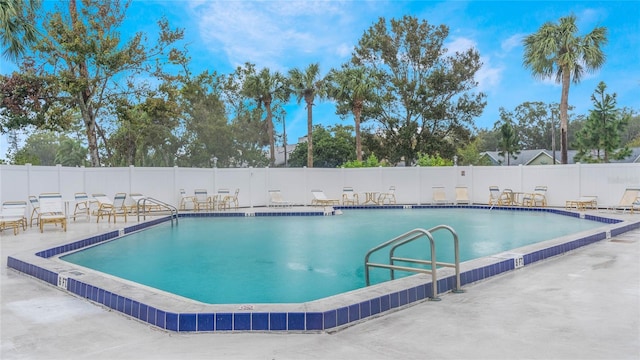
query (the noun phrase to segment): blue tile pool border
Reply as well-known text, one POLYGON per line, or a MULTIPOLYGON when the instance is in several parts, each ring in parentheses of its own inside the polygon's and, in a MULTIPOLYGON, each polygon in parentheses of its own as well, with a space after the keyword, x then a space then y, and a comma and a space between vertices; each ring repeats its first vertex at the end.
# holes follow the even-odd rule
MULTIPOLYGON (((9 256, 6 265, 11 268, 98 304, 164 330, 176 332, 230 332, 265 331, 284 332, 318 332, 336 330, 349 324, 377 316, 428 299, 432 289, 430 281, 372 297, 362 301, 321 311, 254 311, 250 308, 233 311, 207 312, 174 312, 155 307, 76 279, 70 274, 61 274, 17 257, 9 256)), ((521 254, 525 266, 544 260, 640 227, 640 220, 568 241, 563 243, 521 254)), ((36 252, 38 258, 46 259, 111 240, 123 235, 150 227, 170 220, 170 216, 126 227, 122 230, 112 231, 77 241, 36 252)), ((490 257, 494 262, 464 271, 460 273, 461 287, 517 268, 513 258, 490 257)), ((178 218, 236 216, 319 216, 335 214, 331 211, 287 212, 256 212, 250 215, 242 212, 230 213, 181 213, 178 218)), ((558 209, 538 208, 530 209, 501 207, 494 210, 543 211, 566 216, 580 217, 606 224, 619 224, 621 220, 592 215, 587 215, 558 209)), ((437 279, 439 294, 449 292, 455 288, 455 274, 437 279)), ((412 205, 411 208, 436 208, 449 207, 487 209, 489 206, 459 205, 412 205)), ((361 206, 335 207, 335 210, 352 209, 407 208, 407 205, 387 206, 361 206)))

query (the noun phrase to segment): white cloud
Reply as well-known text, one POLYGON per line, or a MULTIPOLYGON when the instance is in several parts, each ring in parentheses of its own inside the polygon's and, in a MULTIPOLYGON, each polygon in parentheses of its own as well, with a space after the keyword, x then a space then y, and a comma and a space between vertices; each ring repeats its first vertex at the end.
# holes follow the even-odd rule
POLYGON ((496 88, 499 85, 502 78, 502 73, 505 69, 501 67, 495 67, 491 65, 490 57, 480 57, 483 64, 481 68, 475 73, 475 78, 478 83, 478 90, 486 92, 496 88))
MULTIPOLYGON (((475 79, 478 83, 478 91, 489 91, 499 85, 503 69, 502 67, 496 67, 491 64, 491 58, 487 56, 481 56, 480 59, 483 65, 475 74, 475 79)), ((452 40, 450 43, 446 44, 447 51, 446 55, 451 56, 457 52, 461 53, 471 48, 478 49, 477 42, 469 38, 459 37, 452 40)))
POLYGON ((241 1, 214 1, 202 3, 193 7, 195 17, 204 45, 212 51, 225 53, 230 63, 238 65, 248 61, 254 63, 259 67, 266 67, 283 70, 287 67, 285 63, 289 64, 299 59, 299 67, 322 59, 305 60, 305 56, 316 56, 320 53, 332 58, 347 57, 352 46, 345 44, 340 22, 349 21, 347 13, 343 14, 341 7, 342 2, 328 1, 300 2, 290 1, 245 2, 241 1))
POLYGON ((502 41, 501 44, 501 49, 505 52, 509 52, 513 49, 517 47, 522 46, 522 41, 523 39, 526 35, 522 33, 517 33, 502 41))
POLYGON ((469 48, 473 48, 477 49, 477 43, 473 40, 466 38, 462 37, 458 37, 449 43, 445 45, 447 49, 447 55, 454 55, 457 51, 461 53, 468 50, 469 48))

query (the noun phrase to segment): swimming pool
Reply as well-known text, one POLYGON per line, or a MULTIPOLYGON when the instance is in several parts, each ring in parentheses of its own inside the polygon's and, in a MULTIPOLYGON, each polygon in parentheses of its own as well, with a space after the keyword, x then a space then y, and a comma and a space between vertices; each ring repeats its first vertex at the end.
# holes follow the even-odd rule
MULTIPOLYGON (((7 267, 48 283, 76 296, 163 330, 178 332, 218 332, 241 331, 310 332, 333 331, 357 322, 380 316, 429 299, 433 289, 430 277, 421 275, 410 276, 310 302, 301 303, 257 304, 208 304, 173 295, 163 291, 110 276, 62 261, 58 257, 75 251, 111 241, 127 234, 168 222, 170 218, 158 218, 145 222, 131 225, 118 224, 123 227, 69 242, 12 255, 7 258, 7 267)), ((540 209, 501 208, 493 210, 494 214, 506 210, 545 212, 597 221, 603 226, 594 229, 568 235, 462 263, 460 277, 462 286, 495 276, 515 269, 517 264, 525 267, 535 263, 626 232, 640 227, 640 221, 625 221, 595 214, 587 214, 550 208, 540 209)), ((255 208, 217 214, 195 213, 180 214, 181 224, 184 219, 195 217, 240 216, 315 216, 332 215, 334 211, 321 211, 311 208, 284 211, 264 208, 255 208)), ((454 290, 455 276, 451 270, 438 271, 437 285, 439 294, 454 290)), ((383 208, 432 208, 445 209, 453 206, 400 205, 383 208)), ((461 208, 490 209, 486 206, 455 206, 461 208)))
MULTIPOLYGON (((240 217, 185 219, 177 226, 164 224, 60 258, 72 263, 202 302, 214 304, 300 303, 319 299, 364 287, 364 256, 368 250, 402 233, 417 228, 427 229, 445 223, 453 227, 460 237, 461 261, 476 259, 534 243, 602 226, 598 222, 556 215, 548 212, 492 211, 468 208, 345 210, 341 216, 240 217)), ((454 262, 453 242, 449 233, 435 233, 437 260, 454 262)), ((425 239, 402 248, 396 255, 429 258, 425 239)), ((389 270, 373 269, 371 275, 374 284, 389 280, 389 270)), ((386 254, 380 251, 371 261, 385 262, 386 254)), ((397 271, 396 278, 413 274, 397 271)))

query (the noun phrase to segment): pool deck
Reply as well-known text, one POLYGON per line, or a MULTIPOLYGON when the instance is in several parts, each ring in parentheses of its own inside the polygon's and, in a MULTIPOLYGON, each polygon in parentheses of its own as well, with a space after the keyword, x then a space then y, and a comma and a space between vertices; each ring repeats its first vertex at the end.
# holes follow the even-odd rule
MULTIPOLYGON (((70 222, 67 233, 49 225, 41 235, 35 226, 15 237, 11 231, 0 232, 2 266, 0 279, 1 313, 0 323, 1 359, 217 359, 532 359, 640 359, 640 228, 581 248, 571 252, 465 286, 462 294, 443 294, 439 302, 425 302, 330 333, 305 334, 291 333, 179 333, 163 331, 59 290, 52 286, 6 267, 7 256, 25 251, 38 250, 116 228, 113 224, 86 222, 70 222)), ((640 215, 624 215, 593 211, 594 215, 615 217, 625 220, 640 220, 640 215)))

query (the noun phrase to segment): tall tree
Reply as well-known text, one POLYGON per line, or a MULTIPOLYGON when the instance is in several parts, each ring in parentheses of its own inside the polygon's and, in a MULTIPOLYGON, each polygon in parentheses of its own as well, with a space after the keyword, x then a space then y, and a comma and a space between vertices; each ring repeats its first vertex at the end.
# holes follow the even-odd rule
POLYGON ((379 85, 378 77, 368 69, 364 67, 354 67, 344 66, 339 70, 334 69, 328 74, 329 97, 337 101, 337 114, 343 116, 349 113, 353 114, 355 126, 356 152, 356 161, 362 161, 362 143, 360 126, 362 121, 362 114, 365 106, 375 107, 374 104, 377 98, 377 94, 376 90, 379 85))
MULTIPOLYGON (((260 121, 263 115, 262 107, 258 108, 254 100, 246 95, 244 88, 248 78, 255 75, 254 64, 246 63, 242 66, 238 66, 232 74, 220 76, 220 99, 224 102, 226 114, 231 124, 231 132, 233 139, 234 151, 239 157, 234 156, 229 165, 240 166, 268 166, 270 162, 263 149, 270 144, 265 122, 260 121)), ((277 113, 280 105, 276 104, 275 109, 271 108, 273 113, 277 113)))
POLYGON ((140 75, 154 76, 159 77, 163 75, 161 67, 186 60, 183 53, 171 47, 184 36, 182 30, 171 30, 165 18, 158 21, 160 32, 157 42, 150 46, 144 45, 145 34, 136 32, 126 43, 121 40, 118 29, 124 20, 129 1, 123 4, 119 1, 82 0, 79 7, 76 0, 69 0, 65 9, 59 5, 54 12, 43 15, 44 19, 44 33, 41 39, 33 49, 43 65, 43 75, 53 76, 56 80, 61 94, 67 95, 59 100, 59 108, 77 108, 82 117, 92 166, 99 166, 101 162, 99 153, 98 136, 108 150, 107 136, 100 119, 105 122, 112 114, 108 104, 119 97, 126 96, 132 93, 147 91, 150 86, 150 82, 141 81, 140 75))
POLYGON ((517 132, 513 124, 512 117, 513 119, 513 114, 504 110, 504 108, 499 108, 501 120, 495 124, 495 128, 499 129, 500 137, 498 145, 499 150, 499 155, 507 158, 507 165, 510 165, 510 158, 517 159, 517 156, 520 152, 520 140, 517 132))
POLYGON ((6 59, 16 60, 27 51, 27 45, 34 43, 37 38, 37 31, 33 19, 35 11, 40 7, 40 0, 2 0, 0 3, 0 42, 4 48, 3 55, 6 59))
POLYGON ((471 48, 460 52, 450 53, 443 45, 450 31, 445 25, 435 26, 411 16, 405 16, 398 20, 392 19, 389 25, 382 17, 363 34, 353 54, 352 63, 357 66, 365 66, 383 74, 383 83, 379 90, 382 101, 381 112, 376 117, 384 132, 380 139, 392 150, 389 154, 394 164, 403 159, 406 164, 412 164, 419 152, 433 155, 437 153, 450 159, 455 153, 458 142, 469 142, 469 128, 473 126, 473 118, 481 114, 486 103, 484 94, 471 92, 477 85, 474 76, 481 66, 480 57, 477 51, 471 48))
POLYGON ((615 93, 611 94, 606 93, 606 83, 600 82, 591 98, 595 109, 589 111, 589 115, 583 128, 578 134, 578 146, 579 150, 575 159, 576 161, 597 162, 602 162, 607 163, 611 160, 619 160, 623 159, 631 154, 631 150, 626 146, 621 147, 621 136, 624 132, 631 115, 616 108, 617 101, 615 93))
POLYGON ((216 164, 220 167, 226 167, 232 164, 239 155, 234 147, 234 141, 231 135, 232 131, 225 112, 225 105, 221 98, 220 87, 221 78, 214 73, 205 72, 187 81, 183 88, 181 97, 184 120, 184 131, 183 138, 184 148, 181 152, 178 159, 181 166, 211 167, 214 155, 218 160, 216 164))
POLYGON ((327 92, 324 79, 320 74, 319 64, 315 63, 309 65, 306 69, 302 70, 296 68, 289 71, 289 77, 293 91, 296 95, 299 104, 304 99, 307 110, 307 167, 312 168, 314 163, 313 156, 313 140, 312 136, 313 126, 313 108, 315 97, 322 99, 326 97, 327 92))
POLYGON ((592 72, 600 68, 605 63, 605 55, 601 47, 607 43, 607 31, 605 27, 596 27, 589 33, 583 36, 579 36, 575 15, 560 18, 558 25, 547 21, 537 32, 525 37, 523 41, 525 47, 523 65, 531 70, 534 77, 544 79, 554 77, 556 82, 562 85, 560 105, 561 155, 562 164, 567 164, 568 160, 568 98, 570 83, 579 83, 585 71, 592 72))
POLYGON ((275 137, 273 119, 273 110, 272 106, 274 102, 279 103, 284 103, 288 101, 290 94, 289 84, 286 77, 279 72, 271 72, 269 69, 265 68, 256 74, 252 74, 247 77, 243 87, 245 95, 254 99, 260 109, 263 105, 266 111, 266 117, 265 121, 267 126, 267 131, 269 139, 270 149, 270 165, 275 166, 275 137))

